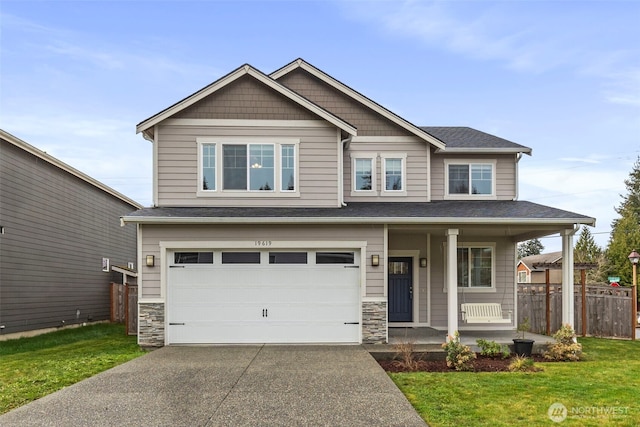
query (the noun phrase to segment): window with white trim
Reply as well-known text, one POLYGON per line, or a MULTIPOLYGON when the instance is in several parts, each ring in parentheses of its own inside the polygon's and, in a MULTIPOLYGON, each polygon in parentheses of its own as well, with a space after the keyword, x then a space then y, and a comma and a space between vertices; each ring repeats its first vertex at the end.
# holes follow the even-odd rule
POLYGON ((352 195, 377 195, 376 186, 376 177, 377 153, 354 153, 351 155, 352 161, 352 195))
POLYGON ((198 138, 199 150, 199 181, 198 196, 213 196, 228 192, 236 195, 298 195, 297 181, 298 147, 299 140, 276 142, 272 139, 257 139, 253 142, 236 138, 227 140, 212 138, 198 138))
POLYGON ((525 271, 519 271, 518 274, 518 283, 526 283, 528 282, 527 277, 527 272, 525 271))
POLYGON ((383 182, 381 195, 386 196, 399 195, 403 196, 406 195, 406 153, 381 153, 382 165, 382 175, 384 182, 383 182))
POLYGON ((445 178, 446 191, 445 198, 468 197, 482 197, 493 198, 495 195, 495 162, 490 162, 482 163, 478 162, 454 161, 445 161, 445 167, 446 179, 445 178))
POLYGON ((494 247, 490 246, 459 246, 457 249, 457 276, 459 288, 493 288, 494 256, 494 247))

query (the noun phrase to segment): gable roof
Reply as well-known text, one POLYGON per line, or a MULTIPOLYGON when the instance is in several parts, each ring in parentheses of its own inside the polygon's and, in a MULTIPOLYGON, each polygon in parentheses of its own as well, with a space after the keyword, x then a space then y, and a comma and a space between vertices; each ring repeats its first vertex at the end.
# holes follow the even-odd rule
POLYGON ((357 136, 357 129, 353 126, 326 110, 276 81, 247 63, 198 91, 149 118, 139 123, 136 127, 136 133, 143 132, 146 137, 151 137, 153 126, 192 105, 222 88, 241 77, 247 75, 249 75, 265 85, 286 97, 339 128, 348 134, 353 136, 357 136))
POLYGON ((124 195, 67 164, 5 131, 0 128, 0 138, 17 147, 72 175, 105 192, 138 209, 142 209, 144 206, 124 195))
POLYGON ((308 63, 301 58, 299 58, 270 74, 270 77, 276 80, 298 68, 302 69, 341 92, 369 108, 418 137, 430 143, 440 149, 445 149, 445 145, 442 140, 399 116, 367 97, 332 77, 308 63))
POLYGON ((524 257, 519 262, 523 264, 531 271, 542 271, 545 269, 534 268, 534 264, 549 263, 556 263, 562 261, 562 251, 557 251, 544 254, 532 255, 524 257))
POLYGON ((444 142, 446 146, 445 152, 463 152, 467 153, 471 152, 492 153, 523 153, 531 155, 533 149, 469 127, 442 127, 422 126, 421 129, 435 136, 444 142))

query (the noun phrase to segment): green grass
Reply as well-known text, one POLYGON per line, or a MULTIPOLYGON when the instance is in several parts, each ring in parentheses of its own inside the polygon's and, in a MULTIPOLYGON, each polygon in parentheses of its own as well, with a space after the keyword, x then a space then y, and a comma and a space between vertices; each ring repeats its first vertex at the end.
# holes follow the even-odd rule
POLYGON ((124 325, 108 324, 97 324, 75 329, 67 329, 37 336, 0 342, 0 414, 4 413, 65 387, 144 354, 137 344, 135 336, 126 336, 124 325))
POLYGON ((579 362, 538 363, 545 369, 541 373, 475 373, 463 372, 441 373, 398 373, 389 375, 428 424, 434 427, 470 425, 476 426, 551 425, 574 426, 601 426, 605 425, 628 426, 640 426, 640 342, 589 338, 583 338, 578 341, 583 344, 584 360, 579 362), (547 414, 549 406, 557 402, 562 403, 569 411, 565 421, 559 424, 552 422, 547 414))

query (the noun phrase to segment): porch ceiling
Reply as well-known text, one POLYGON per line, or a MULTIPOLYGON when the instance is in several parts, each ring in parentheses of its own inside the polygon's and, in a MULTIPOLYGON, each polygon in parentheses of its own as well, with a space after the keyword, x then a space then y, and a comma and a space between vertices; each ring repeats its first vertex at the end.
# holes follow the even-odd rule
POLYGON ((388 229, 390 233, 399 234, 420 234, 444 235, 448 229, 455 228, 459 230, 459 239, 466 237, 489 237, 493 238, 502 237, 506 237, 515 242, 525 241, 529 239, 542 237, 561 232, 564 230, 572 230, 574 226, 568 225, 555 225, 551 224, 537 225, 533 225, 529 224, 525 225, 479 225, 457 224, 454 223, 446 225, 438 224, 438 226, 424 225, 390 225, 388 229))

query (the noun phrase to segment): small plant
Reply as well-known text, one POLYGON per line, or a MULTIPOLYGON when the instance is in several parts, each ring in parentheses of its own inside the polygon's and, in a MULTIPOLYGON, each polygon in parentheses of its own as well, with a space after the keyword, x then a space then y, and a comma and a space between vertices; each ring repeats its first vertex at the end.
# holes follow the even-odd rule
POLYGON ((415 343, 412 341, 404 341, 393 346, 396 352, 394 358, 399 359, 397 363, 404 369, 411 370, 411 371, 416 370, 418 366, 418 362, 414 356, 415 348, 415 343))
POLYGON ((517 332, 523 333, 521 339, 525 339, 525 333, 530 331, 530 322, 528 317, 525 317, 521 323, 520 321, 517 327, 517 332))
POLYGON ((542 368, 536 366, 534 360, 531 358, 519 356, 516 356, 513 360, 509 365, 508 368, 510 372, 535 372, 542 371, 542 368))
POLYGON ((502 359, 506 359, 510 356, 510 352, 508 346, 499 344, 494 341, 488 341, 483 339, 479 339, 476 341, 481 350, 480 354, 483 356, 492 357, 492 358, 501 357, 502 359))
POLYGON ((556 361, 579 361, 582 353, 582 345, 576 342, 576 336, 575 332, 571 326, 565 323, 552 337, 557 341, 553 344, 549 345, 548 351, 544 353, 545 359, 556 361))
POLYGON ((448 368, 453 368, 458 371, 467 371, 472 370, 471 360, 476 358, 475 353, 471 351, 470 347, 462 344, 459 337, 459 332, 456 330, 453 337, 449 336, 448 342, 442 345, 446 352, 446 360, 448 368))

